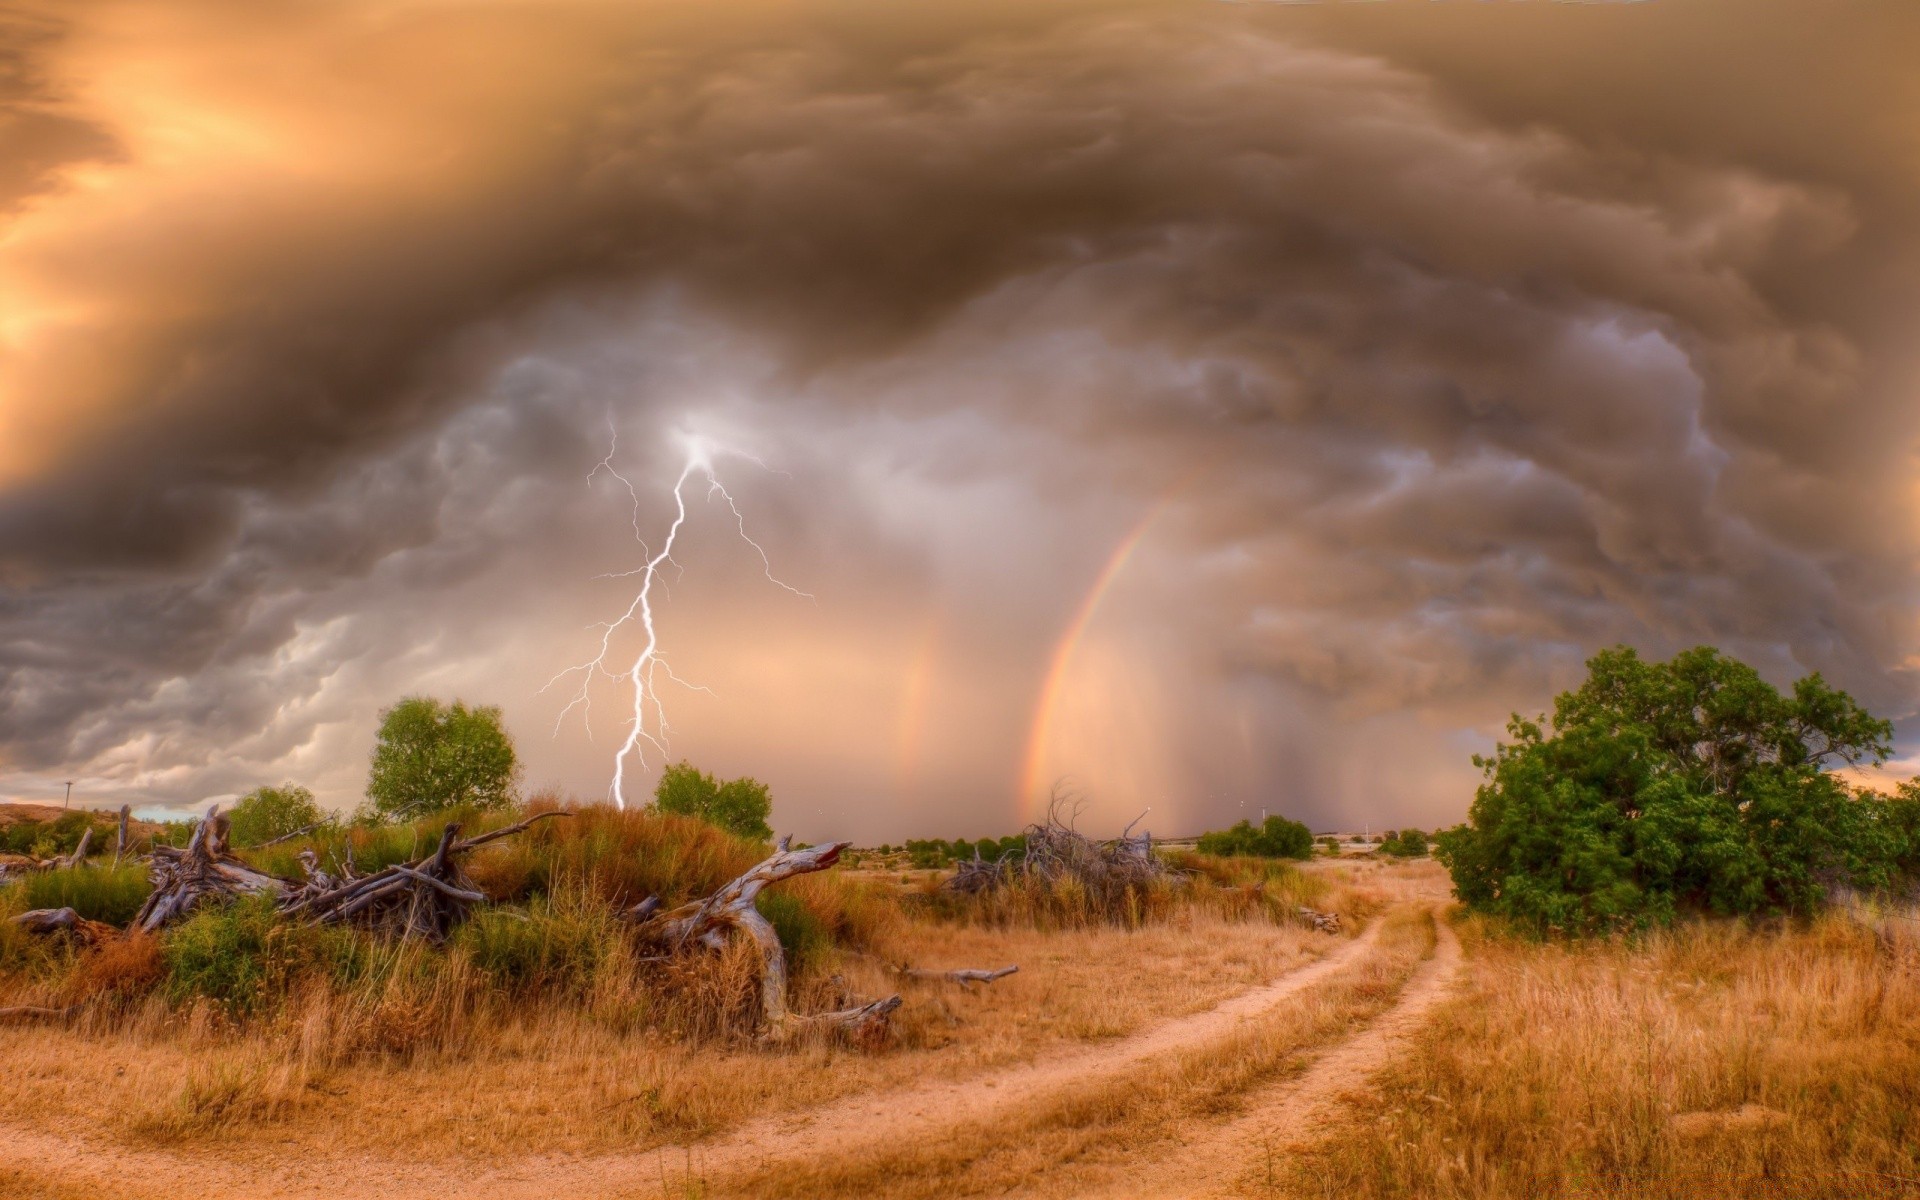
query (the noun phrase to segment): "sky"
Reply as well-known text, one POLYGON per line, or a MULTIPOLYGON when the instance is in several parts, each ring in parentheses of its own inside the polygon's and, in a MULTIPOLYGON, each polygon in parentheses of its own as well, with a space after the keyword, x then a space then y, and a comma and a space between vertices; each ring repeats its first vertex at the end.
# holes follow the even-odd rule
MULTIPOLYGON (((1081 797, 1083 828, 1186 834, 1271 810, 1324 829, 1455 823, 1509 714, 1542 712, 1599 648, 1719 645, 1782 684, 1816 670, 1897 725, 1894 778, 1920 771, 1920 338, 1920 7, 1903 0, 1283 3, 937 0, 916 3, 371 0, 27 0, 0 15, 0 798, 179 811, 287 780, 343 810, 360 802, 380 710, 409 694, 500 706, 532 787, 603 800, 633 701, 618 679, 582 675, 670 526, 689 453, 712 465, 682 488, 687 515, 653 593, 668 731, 628 777, 636 801, 667 757, 770 784, 776 827, 812 839, 1005 834, 1038 816, 1055 790, 1081 797)), ((622 667, 640 647, 630 624, 611 634, 622 667)))

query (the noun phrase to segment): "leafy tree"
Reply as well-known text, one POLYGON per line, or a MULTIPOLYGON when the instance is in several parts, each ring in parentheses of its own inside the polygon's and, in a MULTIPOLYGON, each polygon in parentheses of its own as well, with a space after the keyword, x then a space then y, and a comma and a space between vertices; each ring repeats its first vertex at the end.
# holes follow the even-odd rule
POLYGON ((279 787, 262 786, 242 797, 227 813, 230 823, 229 835, 232 844, 242 847, 256 845, 322 823, 326 818, 308 789, 287 782, 279 787))
POLYGON ((1438 848, 1462 900, 1475 909, 1505 914, 1545 932, 1580 932, 1666 921, 1682 910, 1732 914, 1809 912, 1833 881, 1875 884, 1891 876, 1897 820, 1887 814, 1890 802, 1861 803, 1826 766, 1886 759, 1892 728, 1813 674, 1782 694, 1746 665, 1701 646, 1664 663, 1646 662, 1628 647, 1605 651, 1590 660, 1587 682, 1557 699, 1552 723, 1512 718, 1510 741, 1475 763, 1486 773, 1464 825, 1438 835, 1438 848))
POLYGON ((1414 827, 1388 835, 1381 845, 1381 850, 1386 854, 1397 857, 1420 857, 1428 853, 1429 845, 1428 834, 1414 827))
POLYGON ((683 761, 665 768, 656 787, 654 807, 657 811, 692 816, 745 838, 764 841, 773 837, 768 820, 772 808, 769 787, 748 776, 722 782, 683 761))
POLYGON ((457 699, 450 706, 432 698, 410 697, 382 713, 367 789, 375 814, 390 820, 457 806, 491 808, 504 806, 514 801, 519 764, 497 707, 468 707, 457 699))
POLYGON ((1259 827, 1244 819, 1227 830, 1204 833, 1198 841, 1197 849, 1203 853, 1225 856, 1241 855, 1274 858, 1308 859, 1312 856, 1314 840, 1309 828, 1303 824, 1277 815, 1269 815, 1259 827))

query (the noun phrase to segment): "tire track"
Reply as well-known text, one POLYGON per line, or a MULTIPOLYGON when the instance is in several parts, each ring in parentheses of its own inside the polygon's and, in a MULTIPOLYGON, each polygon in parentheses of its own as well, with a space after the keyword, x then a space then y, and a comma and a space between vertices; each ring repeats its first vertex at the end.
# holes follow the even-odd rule
POLYGON ((607 1154, 511 1156, 489 1162, 408 1162, 365 1153, 309 1156, 295 1161, 245 1151, 235 1154, 126 1148, 113 1142, 0 1122, 0 1154, 50 1180, 99 1187, 103 1194, 122 1195, 137 1181, 188 1178, 202 1200, 261 1197, 335 1199, 348 1179, 355 1197, 374 1200, 446 1194, 509 1200, 630 1195, 658 1189, 663 1175, 733 1176, 803 1159, 850 1153, 863 1145, 918 1137, 1071 1087, 1123 1074, 1152 1058, 1207 1044, 1264 1014, 1367 955, 1377 943, 1384 919, 1376 919, 1359 937, 1320 959, 1195 1015, 1171 1019, 1123 1039, 1051 1053, 1034 1062, 963 1078, 849 1096, 806 1111, 758 1118, 710 1141, 607 1154))

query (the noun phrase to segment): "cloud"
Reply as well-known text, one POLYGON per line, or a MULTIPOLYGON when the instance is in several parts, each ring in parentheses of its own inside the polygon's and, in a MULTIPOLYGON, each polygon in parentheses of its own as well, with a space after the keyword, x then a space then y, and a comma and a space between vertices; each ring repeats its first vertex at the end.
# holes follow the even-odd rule
MULTIPOLYGON (((1088 4, 1051 13, 937 6, 891 17, 823 9, 639 14, 615 5, 253 9, 143 4, 49 16, 13 42, 16 96, 37 124, 0 254, 12 284, 0 310, 0 757, 20 789, 73 770, 107 793, 177 804, 295 772, 351 803, 377 708, 409 690, 504 702, 540 777, 596 793, 610 752, 573 728, 542 741, 559 703, 538 690, 618 597, 599 574, 631 565, 630 501, 584 483, 614 435, 656 504, 675 428, 717 429, 786 473, 728 468, 782 573, 820 598, 793 608, 714 526, 674 582, 673 643, 719 696, 687 695, 679 749, 771 779, 802 815, 843 829, 988 831, 1018 819, 1021 764, 1036 752, 1063 774, 1097 775, 1115 813, 1153 801, 1186 826, 1274 795, 1318 823, 1458 814, 1465 756, 1514 708, 1538 709, 1594 648, 1625 639, 1658 653, 1713 640, 1782 678, 1818 667, 1895 716, 1910 712, 1912 513, 1912 357, 1863 294, 1910 303, 1878 263, 1913 246, 1869 133, 1846 149, 1785 135, 1775 148, 1668 127, 1605 128, 1594 97, 1501 95, 1411 16, 1363 46, 1340 24, 1265 11, 1088 4), (1059 713, 1038 720, 1041 677, 1114 545, 1152 513, 1148 536, 1098 612, 1059 713), (1398 744, 1394 771, 1363 769, 1384 738, 1398 744)), ((1714 72, 1763 76, 1774 46, 1714 72)), ((1524 17, 1545 54, 1573 35, 1524 17)))

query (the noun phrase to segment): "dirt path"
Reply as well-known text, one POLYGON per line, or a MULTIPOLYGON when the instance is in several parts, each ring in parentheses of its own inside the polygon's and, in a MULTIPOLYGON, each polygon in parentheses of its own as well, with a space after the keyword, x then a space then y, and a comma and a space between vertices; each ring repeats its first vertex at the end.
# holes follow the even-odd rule
MULTIPOLYGON (((11 1124, 0 1124, 0 1146, 7 1161, 25 1164, 70 1186, 96 1185, 109 1195, 142 1179, 191 1178, 198 1197, 338 1197, 346 1180, 354 1196, 373 1200, 434 1194, 507 1199, 658 1194, 665 1176, 728 1177, 783 1163, 856 1153, 861 1146, 912 1139, 1080 1084, 1124 1074, 1148 1059, 1211 1043, 1370 954, 1384 922, 1376 921, 1362 936, 1309 965, 1199 1014, 1164 1022, 1131 1037, 1049 1055, 1034 1063, 982 1075, 848 1097, 805 1112, 761 1118, 715 1140, 695 1145, 617 1154, 516 1156, 483 1163, 404 1163, 369 1155, 338 1154, 262 1163, 255 1155, 132 1149, 11 1124)), ((1458 956, 1457 944, 1443 928, 1441 951, 1408 988, 1402 1003, 1376 1024, 1330 1053, 1239 1121, 1174 1152, 1180 1162, 1223 1153, 1222 1161, 1239 1165, 1261 1132, 1282 1121, 1294 1128, 1314 1104, 1330 1104, 1337 1093, 1384 1062, 1394 1039, 1413 1027, 1438 995, 1458 956)), ((1191 1194, 1197 1177, 1192 1167, 1148 1172, 1166 1194, 1191 1194)))
POLYGON ((1103 1194, 1116 1200, 1155 1197, 1197 1197, 1234 1194, 1234 1185, 1255 1168, 1254 1158, 1270 1151, 1276 1156, 1303 1146, 1341 1109, 1345 1096, 1364 1089, 1371 1077, 1387 1065, 1449 992, 1459 973, 1462 954, 1458 939, 1445 921, 1435 921, 1437 940, 1434 955, 1406 985, 1395 1007, 1354 1036, 1319 1055, 1303 1074, 1249 1094, 1247 1110, 1230 1122, 1198 1129, 1186 1136, 1176 1148, 1164 1150, 1131 1170, 1124 1190, 1103 1194))

